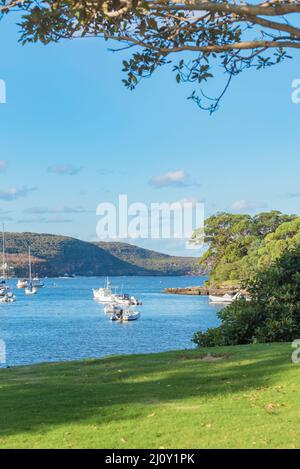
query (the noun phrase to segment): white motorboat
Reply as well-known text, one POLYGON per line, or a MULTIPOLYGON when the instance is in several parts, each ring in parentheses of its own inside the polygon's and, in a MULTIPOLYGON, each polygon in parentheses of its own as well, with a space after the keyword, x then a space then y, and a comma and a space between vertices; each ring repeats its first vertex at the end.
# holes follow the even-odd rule
POLYGON ((28 283, 27 279, 19 279, 17 283, 17 287, 18 289, 22 289, 28 287, 28 283))
POLYGON ((133 296, 129 296, 128 294, 119 294, 113 293, 108 277, 107 276, 106 281, 104 288, 93 289, 93 295, 95 299, 103 303, 108 303, 120 305, 125 306, 135 306, 143 304, 137 299, 133 296))
POLYGON ((133 296, 129 296, 128 294, 124 294, 122 295, 115 295, 115 297, 116 303, 127 306, 135 306, 142 305, 142 302, 133 296))
POLYGON ((117 294, 116 296, 115 294, 115 300, 117 304, 127 306, 131 306, 131 302, 129 296, 127 295, 121 295, 117 294))
POLYGON ((105 314, 114 314, 120 312, 122 309, 120 305, 114 304, 108 304, 104 306, 104 310, 105 314))
POLYGON ((121 311, 112 315, 111 318, 112 321, 125 322, 133 321, 138 319, 140 317, 140 313, 138 311, 126 310, 121 310, 121 311))
POLYGON ((0 298, 0 302, 3 303, 11 303, 16 301, 16 298, 14 294, 10 291, 8 291, 5 295, 0 298))
POLYGON ((28 295, 33 295, 37 293, 37 287, 34 286, 32 281, 32 277, 31 258, 31 254, 30 245, 29 248, 28 256, 29 264, 29 280, 28 285, 25 289, 25 294, 28 295))
POLYGON ((228 293, 222 296, 218 296, 210 295, 209 297, 209 301, 212 303, 229 304, 238 299, 241 297, 241 293, 239 292, 233 295, 228 294, 228 293))
POLYGON ((108 278, 107 276, 106 281, 104 288, 94 289, 93 290, 93 294, 94 298, 103 303, 115 303, 116 301, 116 295, 113 294, 110 283, 108 278))
POLYGON ((135 297, 133 296, 130 297, 131 305, 136 306, 142 305, 142 301, 141 301, 135 297))
POLYGON ((1 297, 5 296, 8 291, 10 291, 10 287, 6 284, 5 280, 2 280, 0 286, 0 297, 1 297))
POLYGON ((44 282, 41 281, 38 276, 35 276, 33 279, 32 284, 33 282, 33 287, 38 288, 43 288, 44 286, 44 282))

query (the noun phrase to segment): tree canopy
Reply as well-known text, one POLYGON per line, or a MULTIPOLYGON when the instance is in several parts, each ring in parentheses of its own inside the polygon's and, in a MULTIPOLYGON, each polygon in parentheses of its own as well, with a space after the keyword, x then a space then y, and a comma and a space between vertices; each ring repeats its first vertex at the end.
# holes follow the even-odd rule
MULTIPOLYGON (((219 213, 208 218, 205 223, 205 238, 208 248, 200 260, 201 266, 207 266, 212 270, 209 281, 212 285, 228 281, 239 284, 250 277, 255 275, 258 271, 268 267, 286 251, 291 249, 300 244, 300 218, 296 215, 285 215, 278 211, 272 211, 258 214, 253 216, 225 213, 219 213)), ((195 231, 193 238, 196 243, 201 233, 195 231)))
POLYGON ((195 84, 195 89, 189 97, 199 106, 211 112, 215 111, 232 78, 247 68, 253 67, 260 69, 280 63, 289 56, 287 50, 300 49, 300 33, 299 22, 300 0, 270 0, 259 3, 246 3, 242 0, 225 1, 220 0, 64 0, 0 0, 0 11, 2 15, 17 11, 21 12, 21 18, 18 22, 21 28, 21 43, 40 41, 45 44, 66 39, 89 37, 97 37, 122 43, 118 49, 124 53, 123 69, 126 74, 123 83, 131 90, 144 78, 150 77, 155 70, 170 63, 178 83, 190 82, 195 84), (225 84, 217 97, 207 97, 202 88, 203 83, 214 77, 220 66, 225 73, 225 84), (127 59, 127 49, 132 49, 132 55, 127 59))

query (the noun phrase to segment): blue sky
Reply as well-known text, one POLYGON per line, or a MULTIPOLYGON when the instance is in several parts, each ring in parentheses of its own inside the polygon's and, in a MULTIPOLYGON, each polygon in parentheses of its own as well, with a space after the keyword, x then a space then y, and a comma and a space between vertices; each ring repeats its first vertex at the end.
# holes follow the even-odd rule
MULTIPOLYGON (((0 62, 0 79, 5 80, 7 88, 7 104, 0 104, 0 217, 9 231, 36 231, 70 235, 87 240, 95 239, 97 218, 95 208, 101 202, 116 202, 119 193, 128 194, 129 202, 172 202, 185 199, 205 200, 206 215, 223 210, 253 213, 264 210, 278 209, 288 213, 299 213, 300 191, 299 176, 300 170, 299 143, 300 105, 293 104, 291 98, 291 81, 300 77, 299 56, 295 51, 294 60, 275 68, 259 72, 247 71, 234 81, 223 101, 220 110, 212 116, 200 110, 186 99, 192 88, 176 84, 174 75, 167 68, 159 71, 149 80, 143 81, 133 93, 122 86, 122 54, 108 51, 107 44, 99 40, 83 39, 45 46, 35 44, 23 47, 17 43, 17 28, 7 18, 0 26, 1 55, 0 62)), ((190 255, 181 244, 171 241, 150 241, 141 240, 138 244, 176 254, 190 255)), ((213 86, 222 86, 218 79, 213 86)))

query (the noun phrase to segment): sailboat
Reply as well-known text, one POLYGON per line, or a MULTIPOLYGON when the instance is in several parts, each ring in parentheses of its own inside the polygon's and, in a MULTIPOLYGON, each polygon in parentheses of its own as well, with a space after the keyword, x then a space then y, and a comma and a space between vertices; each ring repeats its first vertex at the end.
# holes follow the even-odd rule
POLYGON ((3 303, 10 303, 15 302, 16 298, 7 282, 7 267, 5 248, 5 237, 4 226, 3 224, 2 235, 2 277, 0 283, 0 302, 3 303))
POLYGON ((29 280, 28 285, 25 289, 25 294, 28 295, 33 295, 37 293, 37 287, 34 286, 32 282, 32 276, 31 259, 31 254, 30 245, 29 248, 29 280))

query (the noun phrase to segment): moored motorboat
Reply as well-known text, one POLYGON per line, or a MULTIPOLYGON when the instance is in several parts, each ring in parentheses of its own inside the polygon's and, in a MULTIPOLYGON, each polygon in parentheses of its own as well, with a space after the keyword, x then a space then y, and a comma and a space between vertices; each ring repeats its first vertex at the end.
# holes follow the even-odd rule
POLYGON ((35 276, 32 281, 33 287, 38 288, 43 288, 44 286, 44 282, 41 281, 38 276, 35 276))
POLYGON ((230 294, 226 293, 225 295, 221 296, 210 295, 209 297, 209 301, 212 303, 229 304, 235 301, 236 300, 241 299, 244 297, 241 292, 238 292, 234 294, 230 294))
POLYGON ((105 314, 114 314, 120 312, 122 309, 120 305, 114 304, 108 304, 104 306, 104 310, 105 314))
POLYGON ((14 292, 8 291, 5 295, 0 298, 0 302, 3 303, 11 303, 16 301, 16 298, 14 294, 12 293, 14 292))
POLYGON ((137 306, 142 305, 142 301, 141 301, 135 297, 133 296, 131 296, 130 299, 131 303, 133 306, 137 306))
POLYGON ((20 279, 17 281, 17 285, 16 285, 18 289, 22 289, 28 287, 28 283, 27 279, 20 279))
POLYGON ((116 294, 118 295, 114 295, 116 303, 120 305, 129 306, 131 305, 131 302, 129 296, 125 294, 121 295, 122 294, 116 294))
POLYGON ((113 293, 111 285, 107 276, 104 287, 96 289, 93 289, 93 298, 103 303, 117 304, 124 306, 135 306, 143 304, 136 298, 127 294, 121 294, 113 293))
POLYGON ((0 297, 1 297, 5 296, 8 291, 10 291, 10 287, 7 285, 5 281, 2 281, 0 287, 0 297))
POLYGON ((94 299, 95 299, 103 303, 112 303, 116 302, 116 300, 115 296, 112 291, 110 282, 109 281, 108 277, 107 276, 106 281, 104 288, 93 289, 93 293, 94 299))
POLYGON ((111 316, 111 320, 114 321, 123 322, 127 322, 136 320, 140 317, 140 313, 138 311, 126 310, 122 310, 118 313, 116 313, 111 316))
POLYGON ((121 295, 115 295, 115 299, 116 303, 127 306, 135 306, 142 305, 142 302, 133 296, 129 296, 128 294, 123 294, 121 295))

